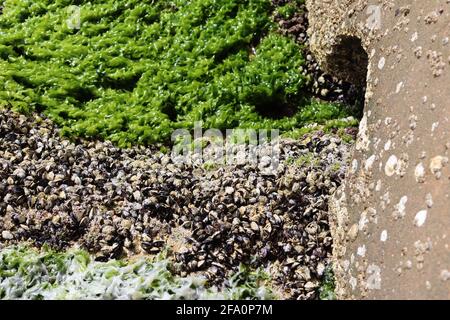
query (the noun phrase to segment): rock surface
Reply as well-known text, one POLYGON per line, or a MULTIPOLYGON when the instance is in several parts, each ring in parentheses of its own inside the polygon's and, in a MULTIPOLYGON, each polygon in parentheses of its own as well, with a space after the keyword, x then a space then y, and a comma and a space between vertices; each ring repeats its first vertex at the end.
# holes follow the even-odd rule
POLYGON ((450 177, 449 164, 450 132, 449 128, 450 106, 450 0, 412 1, 306 0, 310 15, 310 40, 312 50, 324 70, 353 83, 367 84, 365 107, 351 165, 344 184, 335 195, 332 202, 334 245, 334 267, 337 280, 337 293, 339 298, 396 299, 450 299, 450 197, 450 177))

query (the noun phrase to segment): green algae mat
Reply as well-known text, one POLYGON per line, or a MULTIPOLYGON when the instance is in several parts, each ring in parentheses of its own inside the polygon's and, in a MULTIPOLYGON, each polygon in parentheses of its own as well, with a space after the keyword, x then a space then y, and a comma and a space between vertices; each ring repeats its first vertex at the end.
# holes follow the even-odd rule
POLYGON ((21 112, 42 111, 60 126, 63 134, 72 137, 100 138, 124 147, 134 144, 149 144, 169 141, 174 128, 193 128, 195 121, 203 121, 203 128, 275 128, 286 131, 301 127, 308 123, 342 118, 349 115, 345 109, 337 105, 313 101, 308 94, 309 79, 301 73, 305 60, 302 54, 302 48, 291 39, 280 35, 272 18, 274 8, 270 0, 221 0, 125 1, 5 0, 0 18, 0 107, 8 107, 21 112))

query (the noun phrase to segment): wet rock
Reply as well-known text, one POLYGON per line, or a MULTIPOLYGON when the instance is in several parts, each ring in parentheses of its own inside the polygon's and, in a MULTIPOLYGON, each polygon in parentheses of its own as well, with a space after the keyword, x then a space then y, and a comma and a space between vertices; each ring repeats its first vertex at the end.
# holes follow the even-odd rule
POLYGON ((377 1, 341 0, 307 0, 310 26, 309 31, 311 51, 323 70, 343 80, 366 86, 365 105, 349 173, 343 184, 329 201, 334 250, 333 255, 338 297, 344 299, 448 299, 450 285, 438 279, 443 266, 450 266, 450 222, 448 218, 450 174, 448 166, 450 134, 448 128, 450 70, 445 62, 449 48, 445 39, 449 37, 450 1, 424 2, 377 1), (432 240, 432 247, 422 245, 432 240))

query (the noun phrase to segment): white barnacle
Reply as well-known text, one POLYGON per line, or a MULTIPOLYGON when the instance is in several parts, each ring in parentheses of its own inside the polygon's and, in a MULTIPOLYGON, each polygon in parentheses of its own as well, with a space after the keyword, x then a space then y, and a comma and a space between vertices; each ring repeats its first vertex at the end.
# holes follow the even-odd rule
POLYGON ((369 221, 367 217, 367 212, 365 211, 364 210, 361 214, 360 219, 358 224, 358 228, 361 232, 362 231, 364 230, 366 226, 369 221))
POLYGON ((367 274, 367 281, 366 285, 367 289, 372 290, 377 290, 381 289, 381 268, 374 264, 372 264, 368 266, 366 274, 367 274))
POLYGON ((381 180, 378 180, 375 187, 375 189, 378 193, 381 189, 382 185, 381 180))
POLYGON ((349 281, 350 284, 352 288, 352 290, 355 290, 357 285, 357 279, 355 277, 351 277, 349 281))
POLYGON ((386 241, 388 237, 388 235, 387 230, 383 230, 381 233, 380 237, 380 241, 385 242, 386 242, 386 241))
POLYGON ((397 94, 400 92, 404 85, 404 84, 405 83, 401 82, 397 84, 396 91, 397 94))
POLYGON ((365 245, 358 247, 357 251, 357 255, 362 256, 360 257, 365 257, 366 252, 367 250, 365 245))
POLYGON ((446 157, 441 156, 437 156, 430 160, 430 171, 435 175, 436 179, 440 179, 441 175, 441 170, 443 169, 444 165, 448 163, 449 159, 446 157))
POLYGON ((433 132, 437 131, 436 130, 439 126, 439 122, 434 122, 432 125, 431 131, 433 132))
POLYGON ((422 183, 425 181, 425 169, 423 165, 423 163, 420 163, 416 166, 415 171, 415 178, 417 182, 422 183))
POLYGON ((442 281, 446 281, 450 280, 450 271, 446 269, 444 270, 442 270, 440 274, 440 277, 442 281))
POLYGON ((366 160, 365 165, 365 170, 369 172, 370 170, 371 172, 374 163, 376 159, 376 157, 377 156, 373 155, 371 156, 366 160))
POLYGON ((434 207, 433 206, 433 199, 431 193, 428 193, 425 198, 427 207, 430 208, 434 207))
POLYGON ((346 272, 349 268, 350 266, 350 261, 348 260, 344 260, 342 264, 343 267, 346 272))
POLYGON ((389 140, 385 143, 384 148, 385 151, 389 151, 391 147, 392 142, 393 141, 389 140))
POLYGON ((368 123, 367 114, 364 114, 364 115, 360 122, 359 128, 359 132, 356 144, 356 150, 361 151, 359 150, 363 150, 367 151, 369 147, 370 143, 368 132, 368 123))
POLYGON ((406 214, 406 204, 408 200, 408 198, 407 196, 403 196, 398 203, 394 206, 395 210, 393 214, 394 217, 398 219, 401 218, 403 218, 406 214))
POLYGON ((390 177, 394 175, 396 173, 398 166, 398 159, 395 155, 391 155, 385 165, 385 174, 390 177))
POLYGON ((381 200, 380 204, 381 208, 383 211, 386 210, 387 206, 389 205, 391 201, 390 196, 390 192, 387 192, 381 196, 380 199, 381 200))
POLYGON ((420 210, 416 215, 414 221, 414 225, 418 227, 422 227, 424 224, 427 218, 427 210, 420 210))
POLYGON ((358 169, 358 162, 355 158, 352 162, 351 167, 351 173, 356 173, 356 172, 358 169))
POLYGON ((384 68, 386 60, 385 57, 384 57, 380 58, 380 59, 378 63, 378 68, 381 70, 384 68))

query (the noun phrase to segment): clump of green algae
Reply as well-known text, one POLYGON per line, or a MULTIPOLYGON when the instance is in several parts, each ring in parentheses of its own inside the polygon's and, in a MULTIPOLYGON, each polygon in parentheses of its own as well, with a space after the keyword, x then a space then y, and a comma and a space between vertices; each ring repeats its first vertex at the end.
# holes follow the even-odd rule
POLYGON ((94 1, 5 0, 3 13, 0 17, 0 106, 9 106, 21 112, 43 111, 60 126, 65 135, 107 139, 123 147, 135 144, 148 144, 170 141, 170 135, 176 128, 193 128, 195 121, 202 120, 204 128, 274 128, 286 131, 302 127, 305 123, 319 122, 346 117, 350 113, 341 106, 314 101, 307 95, 308 77, 302 75, 300 70, 305 63, 301 47, 291 39, 278 34, 271 17, 273 8, 270 0, 200 0, 122 1, 114 0, 94 1), (80 9, 80 29, 73 28, 67 22, 71 13, 68 6, 76 4, 80 9))
POLYGON ((335 287, 335 277, 332 269, 332 265, 328 265, 325 271, 324 277, 322 281, 321 286, 319 289, 319 298, 322 300, 336 300, 335 287))

